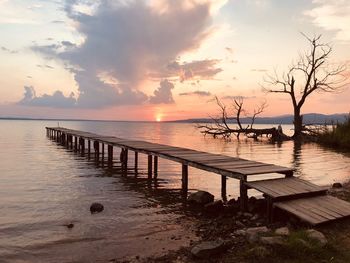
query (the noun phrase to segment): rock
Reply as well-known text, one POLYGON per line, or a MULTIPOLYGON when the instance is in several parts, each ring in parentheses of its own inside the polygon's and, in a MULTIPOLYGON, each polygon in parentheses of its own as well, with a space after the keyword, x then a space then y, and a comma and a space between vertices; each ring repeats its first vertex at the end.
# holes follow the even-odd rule
POLYGON ((265 226, 261 227, 257 227, 249 228, 246 230, 246 237, 247 239, 250 243, 254 243, 258 241, 259 239, 259 235, 263 233, 266 233, 270 230, 265 226))
POLYGON ((270 237, 260 237, 260 242, 265 245, 269 245, 271 246, 278 245, 282 245, 284 242, 282 237, 280 236, 272 236, 270 237))
POLYGON ((104 210, 104 206, 102 204, 98 203, 92 203, 90 207, 90 210, 91 214, 102 212, 104 210))
POLYGON ((223 202, 221 200, 217 200, 219 201, 216 201, 209 203, 204 206, 205 212, 212 214, 219 213, 223 210, 223 202))
POLYGON ((231 200, 227 201, 227 205, 232 206, 237 204, 237 201, 233 198, 234 199, 229 199, 231 200))
POLYGON ((242 214, 244 215, 243 216, 247 218, 250 218, 254 216, 250 213, 246 212, 242 214))
POLYGON ((280 236, 289 236, 290 232, 288 227, 279 227, 281 228, 277 228, 275 231, 275 235, 276 234, 280 236))
POLYGON ((237 220, 235 223, 238 227, 243 228, 245 227, 245 223, 244 225, 241 221, 237 220))
POLYGON ((334 183, 333 182, 332 188, 338 188, 336 189, 341 188, 342 188, 342 184, 338 182, 334 183))
POLYGON ((250 219, 253 221, 255 221, 259 219, 261 217, 257 214, 256 214, 250 219))
POLYGON ((70 229, 74 227, 74 224, 72 223, 70 223, 65 226, 70 229))
POLYGON ((225 247, 225 242, 222 240, 219 239, 215 241, 206 241, 199 244, 192 248, 191 252, 194 256, 198 258, 207 259, 207 258, 220 253, 224 251, 227 247, 226 245, 225 247))
POLYGON ((320 232, 314 229, 310 229, 306 231, 308 238, 318 241, 322 246, 325 246, 328 242, 326 238, 323 233, 320 232))
POLYGON ((188 200, 189 203, 199 204, 200 205, 204 205, 210 203, 214 201, 214 196, 211 194, 205 191, 199 191, 194 193, 193 193, 189 195, 188 200))
POLYGON ((239 230, 234 231, 234 235, 237 236, 245 236, 246 235, 246 231, 242 229, 237 229, 239 230))
POLYGON ((269 250, 266 248, 262 246, 257 246, 249 250, 249 254, 257 258, 264 258, 270 255, 271 254, 269 250))

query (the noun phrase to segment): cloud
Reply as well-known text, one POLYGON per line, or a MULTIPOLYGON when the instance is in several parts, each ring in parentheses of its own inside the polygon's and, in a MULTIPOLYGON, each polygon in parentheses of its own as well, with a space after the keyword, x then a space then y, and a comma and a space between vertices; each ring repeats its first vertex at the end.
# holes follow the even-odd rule
POLYGON ((252 72, 266 72, 269 70, 265 69, 251 69, 252 72))
POLYGON ((160 82, 160 87, 159 87, 154 91, 154 95, 149 97, 149 102, 153 104, 170 104, 174 103, 174 100, 172 94, 172 89, 174 89, 174 84, 165 79, 160 82))
POLYGON ((41 65, 40 64, 36 65, 36 66, 43 69, 53 69, 55 68, 49 65, 44 64, 46 65, 41 65))
POLYGON ((227 95, 229 96, 225 96, 221 99, 228 100, 234 100, 240 98, 247 100, 251 99, 255 99, 257 97, 255 96, 231 96, 227 95))
MULTIPOLYGON (((159 81, 166 78, 163 73, 170 71, 172 75, 181 73, 182 80, 198 77, 210 78, 222 70, 214 67, 218 60, 210 60, 200 61, 184 64, 174 63, 171 69, 167 69, 169 62, 174 60, 184 52, 197 49, 201 44, 211 33, 211 10, 214 1, 190 1, 184 0, 178 1, 164 0, 160 1, 172 7, 166 10, 157 10, 151 1, 127 1, 121 2, 108 0, 102 1, 89 10, 82 6, 85 2, 87 6, 89 1, 68 0, 64 9, 69 17, 74 23, 78 32, 85 40, 78 45, 70 45, 65 40, 57 44, 42 46, 33 46, 33 50, 46 56, 64 61, 75 77, 79 92, 77 102, 77 107, 94 107, 98 108, 126 104, 144 103, 148 97, 140 90, 144 81, 153 73, 157 76, 159 81), (107 82, 99 77, 103 75, 113 79, 114 83, 107 82), (191 2, 190 6, 183 4, 191 2)), ((156 94, 149 101, 157 101, 160 95, 156 94)), ((162 85, 157 91, 162 92, 162 85)), ((220 1, 222 4, 227 1, 220 1)))
POLYGON ((178 78, 181 83, 187 80, 205 80, 212 79, 223 70, 216 65, 221 61, 216 59, 206 59, 204 60, 196 60, 191 62, 187 62, 181 63, 177 61, 172 62, 167 65, 164 69, 160 71, 155 73, 151 73, 150 76, 154 78, 167 78, 174 77, 178 78))
POLYGON ((7 52, 11 54, 15 54, 19 52, 16 50, 11 50, 3 46, 1 48, 2 51, 7 52))
POLYGON ((56 91, 51 95, 44 94, 44 95, 37 97, 36 94, 35 89, 31 86, 25 86, 24 89, 24 96, 22 100, 18 102, 19 105, 30 106, 48 107, 59 108, 71 108, 75 107, 76 103, 76 99, 74 97, 74 93, 71 93, 70 96, 66 97, 61 91, 56 91))
POLYGON ((326 30, 335 31, 336 33, 336 39, 343 41, 350 41, 350 2, 347 0, 313 0, 313 8, 304 12, 304 14, 312 19, 313 24, 326 30))
POLYGON ((197 90, 198 91, 189 92, 181 93, 178 95, 183 96, 190 96, 194 95, 198 96, 203 97, 211 96, 212 95, 211 93, 207 91, 203 91, 197 90))

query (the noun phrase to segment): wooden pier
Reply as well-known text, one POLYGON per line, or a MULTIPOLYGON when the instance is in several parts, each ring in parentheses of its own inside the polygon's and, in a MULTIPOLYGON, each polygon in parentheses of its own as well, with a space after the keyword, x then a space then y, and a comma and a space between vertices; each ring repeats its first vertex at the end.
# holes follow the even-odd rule
POLYGON ((158 157, 180 163, 182 170, 182 190, 187 196, 188 186, 188 170, 189 166, 221 175, 221 186, 223 195, 226 195, 226 181, 228 177, 240 180, 240 206, 243 211, 247 209, 248 201, 248 189, 255 189, 263 193, 267 200, 268 219, 273 220, 274 209, 281 209, 294 215, 313 225, 323 223, 350 215, 350 203, 328 196, 325 200, 326 190, 309 182, 293 177, 293 169, 285 167, 233 157, 166 145, 142 141, 124 139, 111 136, 104 136, 92 133, 58 127, 46 127, 48 137, 83 155, 87 153, 90 158, 91 152, 97 162, 104 162, 107 156, 107 166, 112 167, 114 162, 113 147, 120 148, 120 159, 122 175, 126 176, 128 171, 128 164, 129 152, 134 152, 134 172, 138 172, 138 159, 140 153, 147 155, 147 170, 148 180, 156 179, 158 175, 158 157), (248 181, 249 176, 260 174, 270 174, 272 173, 282 174, 285 178, 256 181, 248 181), (108 148, 105 153, 105 144, 108 148), (335 206, 329 205, 331 202, 335 206))

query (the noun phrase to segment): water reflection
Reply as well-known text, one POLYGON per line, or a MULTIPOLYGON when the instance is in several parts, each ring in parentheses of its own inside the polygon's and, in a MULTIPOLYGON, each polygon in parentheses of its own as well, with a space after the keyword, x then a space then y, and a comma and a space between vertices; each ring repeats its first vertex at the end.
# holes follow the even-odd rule
MULTIPOLYGON (((160 158, 158 180, 148 183, 146 172, 147 157, 140 153, 139 160, 140 173, 135 176, 133 169, 133 154, 129 156, 129 175, 125 177, 120 176, 120 165, 117 161, 112 171, 85 156, 81 156, 47 139, 44 126, 56 126, 57 122, 29 121, 0 121, 0 205, 2 212, 0 219, 0 258, 6 262, 26 261, 39 262, 82 262, 107 261, 112 258, 123 258, 131 255, 152 253, 158 250, 160 245, 166 244, 173 249, 185 244, 185 240, 168 240, 171 235, 188 235, 189 231, 183 223, 183 217, 188 214, 181 195, 181 165, 160 158), (105 208, 103 213, 92 216, 88 208, 94 200, 104 204, 105 208), (62 225, 74 221, 74 228, 69 230, 62 225)), ((201 136, 192 124, 161 123, 87 122, 60 122, 60 126, 107 135, 138 140, 144 140, 248 159, 296 168, 296 175, 320 185, 330 184, 335 181, 344 182, 350 179, 350 155, 327 149, 315 144, 296 144, 291 141, 280 144, 246 140, 228 142, 201 136)), ((189 191, 197 189, 209 191, 217 198, 221 198, 221 176, 190 167, 189 172, 189 191)), ((227 198, 237 197, 239 188, 237 180, 227 179, 227 198)))

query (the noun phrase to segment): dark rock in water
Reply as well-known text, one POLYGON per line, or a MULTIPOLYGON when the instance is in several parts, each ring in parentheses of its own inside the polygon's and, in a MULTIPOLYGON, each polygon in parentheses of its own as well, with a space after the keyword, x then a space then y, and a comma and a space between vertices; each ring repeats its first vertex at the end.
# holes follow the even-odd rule
POLYGON ((332 188, 342 188, 342 184, 338 182, 334 183, 333 182, 332 188))
POLYGON ((68 229, 69 228, 70 229, 74 227, 74 224, 72 223, 70 223, 66 225, 68 229))
POLYGON ((224 206, 223 208, 223 202, 221 200, 217 200, 219 201, 216 201, 209 203, 204 206, 205 212, 212 214, 219 213, 223 210, 224 206))
POLYGON ((217 240, 215 241, 209 241, 203 242, 195 246, 191 251, 191 252, 194 256, 198 258, 207 259, 212 256, 220 253, 225 251, 227 248, 224 241, 222 240, 217 240))
POLYGON ((102 212, 104 210, 104 206, 102 204, 98 203, 92 203, 90 207, 90 211, 92 214, 102 212))
POLYGON ((237 203, 237 201, 233 198, 231 199, 228 201, 227 200, 227 205, 230 206, 236 205, 237 203))
POLYGON ((214 201, 214 196, 211 194, 205 191, 198 191, 198 192, 190 194, 188 198, 188 202, 191 203, 200 205, 204 205, 210 203, 214 201))

